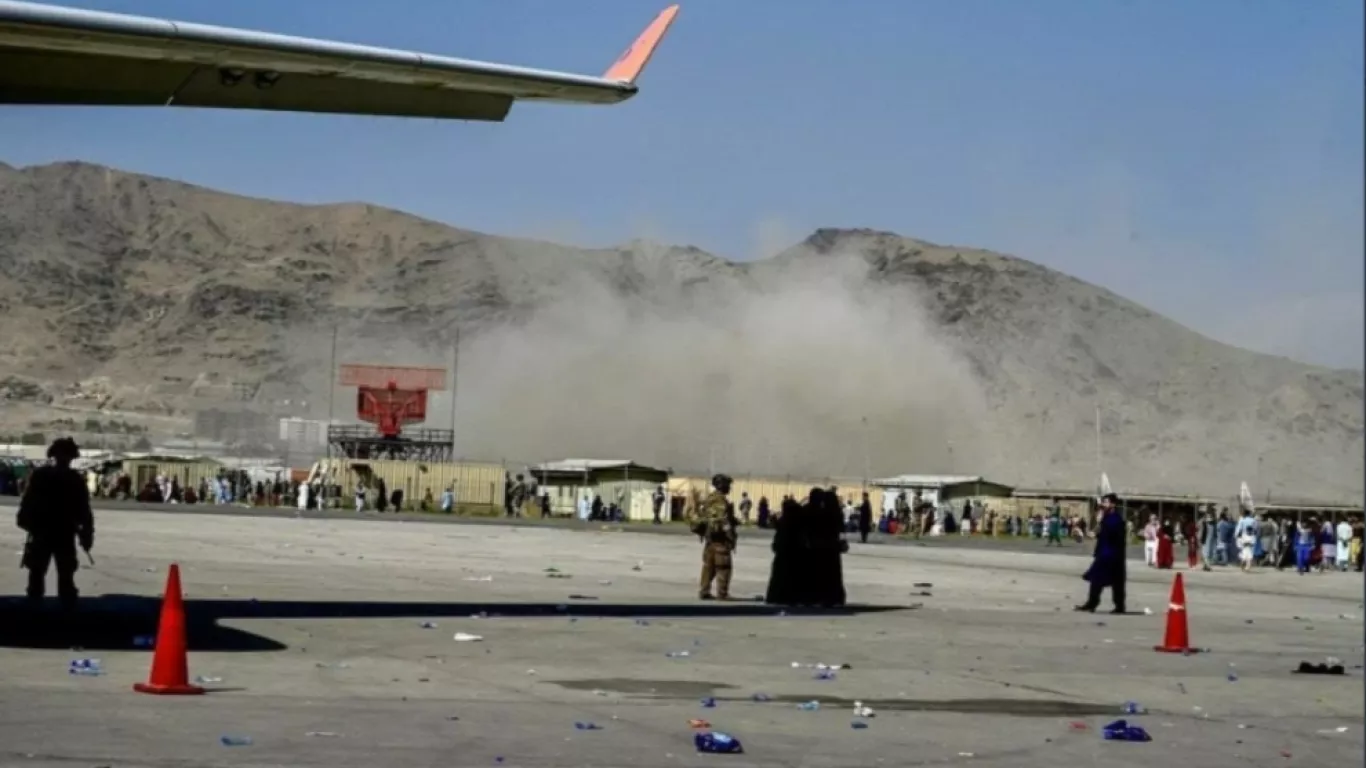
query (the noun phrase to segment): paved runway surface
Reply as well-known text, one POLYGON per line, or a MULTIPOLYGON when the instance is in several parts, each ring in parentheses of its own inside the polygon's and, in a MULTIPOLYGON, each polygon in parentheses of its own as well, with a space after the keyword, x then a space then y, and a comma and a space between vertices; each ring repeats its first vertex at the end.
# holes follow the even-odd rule
MULTIPOLYGON (((431 513, 358 513, 345 509, 299 511, 291 508, 254 507, 231 505, 178 505, 104 500, 105 512, 142 511, 182 515, 186 514, 280 518, 287 517, 322 520, 374 520, 436 523, 446 525, 486 525, 674 535, 689 535, 688 528, 680 523, 660 525, 637 522, 623 524, 579 521, 572 518, 519 518, 456 516, 431 513)), ((1090 557, 1094 542, 1076 543, 1068 541, 1058 548, 1046 547, 1041 539, 1022 537, 942 536, 917 539, 905 536, 887 536, 874 532, 870 536, 870 543, 920 547, 957 548, 988 548, 1004 551, 1029 552, 1041 551, 1090 557)), ((767 542, 773 531, 750 526, 742 529, 742 538, 767 542)), ((1128 554, 1130 559, 1143 560, 1142 543, 1131 543, 1128 554)), ((17 497, 0 497, 0 507, 17 505, 17 497)))
MULTIPOLYGON (((22 624, 12 603, 0 609, 0 766, 711 766, 975 765, 1028 768, 1069 765, 1219 767, 1230 765, 1320 766, 1360 764, 1363 747, 1361 576, 1188 572, 1189 608, 1194 642, 1212 651, 1187 657, 1152 652, 1161 635, 1172 574, 1131 569, 1131 616, 1076 614, 1082 562, 1073 555, 959 547, 854 545, 844 564, 853 609, 828 615, 785 614, 755 603, 703 604, 696 600, 699 547, 686 537, 552 528, 121 511, 100 513, 95 567, 82 569, 83 617, 69 626, 22 624), (152 633, 167 563, 181 562, 190 615, 191 674, 218 679, 206 697, 165 699, 133 693, 130 686, 146 677, 151 653, 132 647, 135 636, 152 633), (1097 732, 1130 699, 1151 711, 1133 718, 1153 733, 1152 743, 1105 743, 1097 732), (744 741, 746 755, 695 755, 688 719, 703 718, 744 741), (1350 674, 1339 678, 1289 674, 1301 660, 1320 661, 1340 657, 1350 674), (104 676, 68 676, 71 659, 100 658, 104 676), (828 682, 792 662, 850 664, 828 682), (864 730, 850 727, 855 699, 877 710, 864 730), (223 735, 251 737, 251 746, 222 746, 223 735), (483 642, 455 642, 456 632, 479 634, 483 642), (797 710, 808 699, 822 703, 819 712, 797 710)), ((754 541, 737 553, 736 595, 761 593, 770 563, 766 542, 754 541)), ((23 571, 0 568, 0 595, 21 594, 23 571)), ((0 551, 18 552, 19 531, 0 528, 0 551)))

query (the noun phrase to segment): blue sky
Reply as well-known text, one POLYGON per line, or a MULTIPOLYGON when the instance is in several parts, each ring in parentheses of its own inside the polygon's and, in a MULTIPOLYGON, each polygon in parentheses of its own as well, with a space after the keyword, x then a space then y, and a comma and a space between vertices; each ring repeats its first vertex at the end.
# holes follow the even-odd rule
MULTIPOLYGON (((0 109, 0 160, 19 165, 77 158, 253 195, 307 202, 367 200, 470 228, 599 246, 646 236, 696 246, 739 260, 765 255, 823 226, 874 227, 938 242, 987 247, 1022 256, 1104 286, 1223 341, 1325 364, 1361 367, 1363 345, 1363 4, 1349 0, 1130 0, 857 0, 685 0, 678 21, 643 77, 638 98, 618 107, 521 106, 502 124, 180 110, 0 109)), ((73 0, 83 6, 598 74, 606 68, 666 0, 234 0, 73 0)))

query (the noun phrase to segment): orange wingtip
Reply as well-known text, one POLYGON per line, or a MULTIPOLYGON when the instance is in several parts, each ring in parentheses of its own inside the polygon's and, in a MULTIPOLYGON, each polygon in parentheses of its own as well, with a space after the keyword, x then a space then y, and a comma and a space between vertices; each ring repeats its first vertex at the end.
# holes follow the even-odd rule
POLYGON ((632 44, 613 64, 603 76, 603 79, 621 82, 634 83, 647 64, 678 14, 679 6, 675 4, 663 10, 632 44))

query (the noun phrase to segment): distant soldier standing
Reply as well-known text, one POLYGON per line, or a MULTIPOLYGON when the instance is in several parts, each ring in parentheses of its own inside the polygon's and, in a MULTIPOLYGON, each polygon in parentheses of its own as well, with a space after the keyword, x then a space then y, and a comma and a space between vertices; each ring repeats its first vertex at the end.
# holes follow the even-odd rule
POLYGON ((521 517, 524 511, 527 493, 527 487, 522 474, 518 474, 509 487, 507 503, 507 513, 509 517, 521 517))
POLYGON ((732 555, 737 542, 737 536, 727 497, 731 489, 733 479, 723 474, 717 474, 712 479, 713 489, 702 502, 700 512, 701 533, 704 545, 699 597, 704 600, 714 599, 710 587, 715 580, 717 590, 716 599, 729 600, 729 587, 732 575, 732 555))
POLYGON ((58 577, 58 592, 63 608, 68 611, 76 608, 78 592, 74 579, 78 566, 76 543, 89 554, 93 544, 94 528, 88 488, 80 474, 71 468, 72 462, 79 457, 79 449, 72 438, 59 438, 46 452, 52 463, 34 470, 29 479, 17 516, 17 525, 28 534, 21 566, 29 570, 27 597, 32 607, 40 607, 45 591, 45 581, 50 561, 55 561, 58 577))

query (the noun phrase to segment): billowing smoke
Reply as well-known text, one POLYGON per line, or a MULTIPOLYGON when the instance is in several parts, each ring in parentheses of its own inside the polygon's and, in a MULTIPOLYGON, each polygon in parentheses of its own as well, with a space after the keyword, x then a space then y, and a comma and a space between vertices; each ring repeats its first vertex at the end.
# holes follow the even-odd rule
MULTIPOLYGON (((979 464, 985 402, 966 366, 933 334, 909 288, 880 286, 866 279, 867 264, 860 258, 790 252, 778 259, 730 269, 726 278, 697 281, 687 259, 693 252, 636 244, 631 257, 600 271, 565 265, 566 272, 519 322, 491 325, 464 336, 459 354, 457 445, 460 456, 520 463, 559 458, 627 458, 680 471, 720 470, 764 475, 845 476, 962 469, 979 464)), ((372 352, 373 360, 440 365, 451 358, 447 347, 395 355, 402 346, 385 342, 372 352)), ((449 399, 434 398, 429 423, 449 425, 449 399)), ((344 357, 362 354, 353 344, 344 357)))

